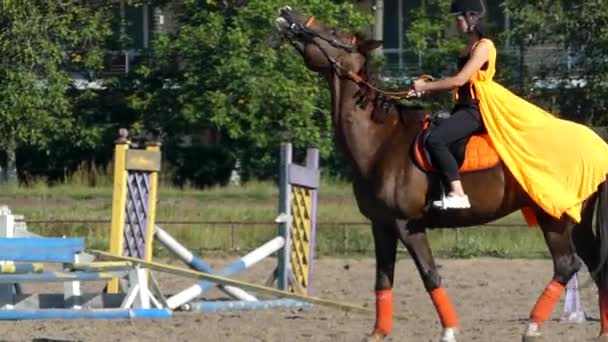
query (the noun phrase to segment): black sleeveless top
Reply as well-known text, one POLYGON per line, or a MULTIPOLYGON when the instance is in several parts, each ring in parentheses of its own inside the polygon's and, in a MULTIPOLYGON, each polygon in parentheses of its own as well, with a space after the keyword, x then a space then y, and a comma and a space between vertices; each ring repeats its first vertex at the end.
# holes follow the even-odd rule
MULTIPOLYGON (((457 89, 458 99, 457 104, 467 105, 471 105, 471 104, 475 105, 479 102, 471 96, 471 88, 474 93, 475 89, 471 87, 470 82, 467 82, 457 89)), ((464 66, 470 58, 470 53, 469 55, 458 57, 458 70, 460 71, 464 66)), ((486 62, 481 69, 485 71, 488 67, 488 62, 486 62)))

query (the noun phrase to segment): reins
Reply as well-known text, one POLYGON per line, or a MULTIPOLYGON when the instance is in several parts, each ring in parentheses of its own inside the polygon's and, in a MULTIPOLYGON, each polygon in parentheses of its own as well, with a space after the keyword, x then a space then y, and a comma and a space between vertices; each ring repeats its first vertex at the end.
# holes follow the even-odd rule
MULTIPOLYGON (((338 61, 329 55, 322 46, 313 39, 311 43, 315 44, 333 66, 334 70, 338 69, 342 70, 349 79, 359 85, 363 85, 382 95, 384 97, 393 100, 400 100, 406 98, 412 98, 412 90, 396 91, 389 91, 381 89, 359 75, 355 72, 344 66, 338 61)), ((299 30, 300 32, 310 36, 318 38, 335 47, 340 48, 352 53, 356 50, 354 43, 356 43, 356 35, 350 45, 334 38, 329 38, 321 34, 310 29, 310 27, 316 20, 314 16, 311 16, 306 22, 304 26, 296 23, 292 24, 292 30, 299 30)), ((421 75, 416 78, 420 79, 433 80, 432 76, 428 75, 421 75)))

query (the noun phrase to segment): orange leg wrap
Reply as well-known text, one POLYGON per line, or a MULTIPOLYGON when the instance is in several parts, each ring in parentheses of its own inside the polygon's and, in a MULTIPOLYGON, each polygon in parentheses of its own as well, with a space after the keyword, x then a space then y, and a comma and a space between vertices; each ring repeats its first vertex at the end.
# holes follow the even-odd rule
POLYGON ((608 289, 600 289, 599 292, 599 302, 600 312, 601 330, 601 334, 608 334, 608 289))
POLYGON ((388 336, 392 329, 393 307, 393 302, 392 289, 385 289, 381 290, 376 290, 376 315, 375 332, 384 336, 388 336))
POLYGON ((453 328, 457 327, 458 323, 457 315, 444 288, 436 288, 430 292, 430 296, 438 314, 443 328, 453 328))
POLYGON ((550 316, 556 303, 558 302, 561 296, 565 289, 565 286, 553 279, 547 286, 536 303, 530 315, 530 320, 540 325, 546 321, 550 316))

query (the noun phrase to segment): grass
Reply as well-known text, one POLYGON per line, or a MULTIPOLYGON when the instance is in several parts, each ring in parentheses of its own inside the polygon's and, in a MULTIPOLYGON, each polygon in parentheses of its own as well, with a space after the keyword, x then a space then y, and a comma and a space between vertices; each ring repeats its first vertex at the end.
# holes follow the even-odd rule
MULTIPOLYGON (((242 254, 260 245, 275 235, 278 227, 272 222, 277 215, 278 193, 276 186, 268 182, 252 182, 242 187, 219 187, 202 190, 187 188, 182 189, 160 184, 157 221, 200 221, 195 224, 161 224, 164 228, 199 255, 220 254, 242 254), (217 220, 218 223, 201 223, 217 220)), ((24 215, 27 220, 110 220, 112 194, 111 181, 103 178, 97 187, 86 186, 83 180, 50 187, 40 182, 28 187, 0 186, 0 204, 8 205, 14 213, 24 215)), ((525 228, 520 214, 516 213, 495 223, 490 227, 478 227, 429 231, 429 237, 435 256, 465 258, 481 256, 491 256, 509 258, 536 258, 548 256, 540 230, 525 228)), ((364 217, 359 213, 353 197, 350 184, 324 181, 319 195, 318 228, 316 243, 318 256, 352 254, 373 255, 373 242, 369 225, 364 217), (348 225, 343 222, 359 222, 348 225)), ((107 249, 109 222, 96 223, 28 223, 28 229, 46 236, 85 236, 90 247, 107 249)), ((154 246, 158 255, 165 253, 160 246, 154 246)), ((400 254, 405 251, 400 246, 400 254)))

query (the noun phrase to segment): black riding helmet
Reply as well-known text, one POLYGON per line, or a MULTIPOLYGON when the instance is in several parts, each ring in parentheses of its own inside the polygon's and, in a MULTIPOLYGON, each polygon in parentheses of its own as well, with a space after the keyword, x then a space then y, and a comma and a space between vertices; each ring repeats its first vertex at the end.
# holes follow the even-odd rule
POLYGON ((453 0, 451 3, 450 13, 454 15, 463 15, 467 21, 469 28, 469 32, 473 31, 478 24, 480 18, 484 16, 486 11, 485 6, 482 0, 453 0))

